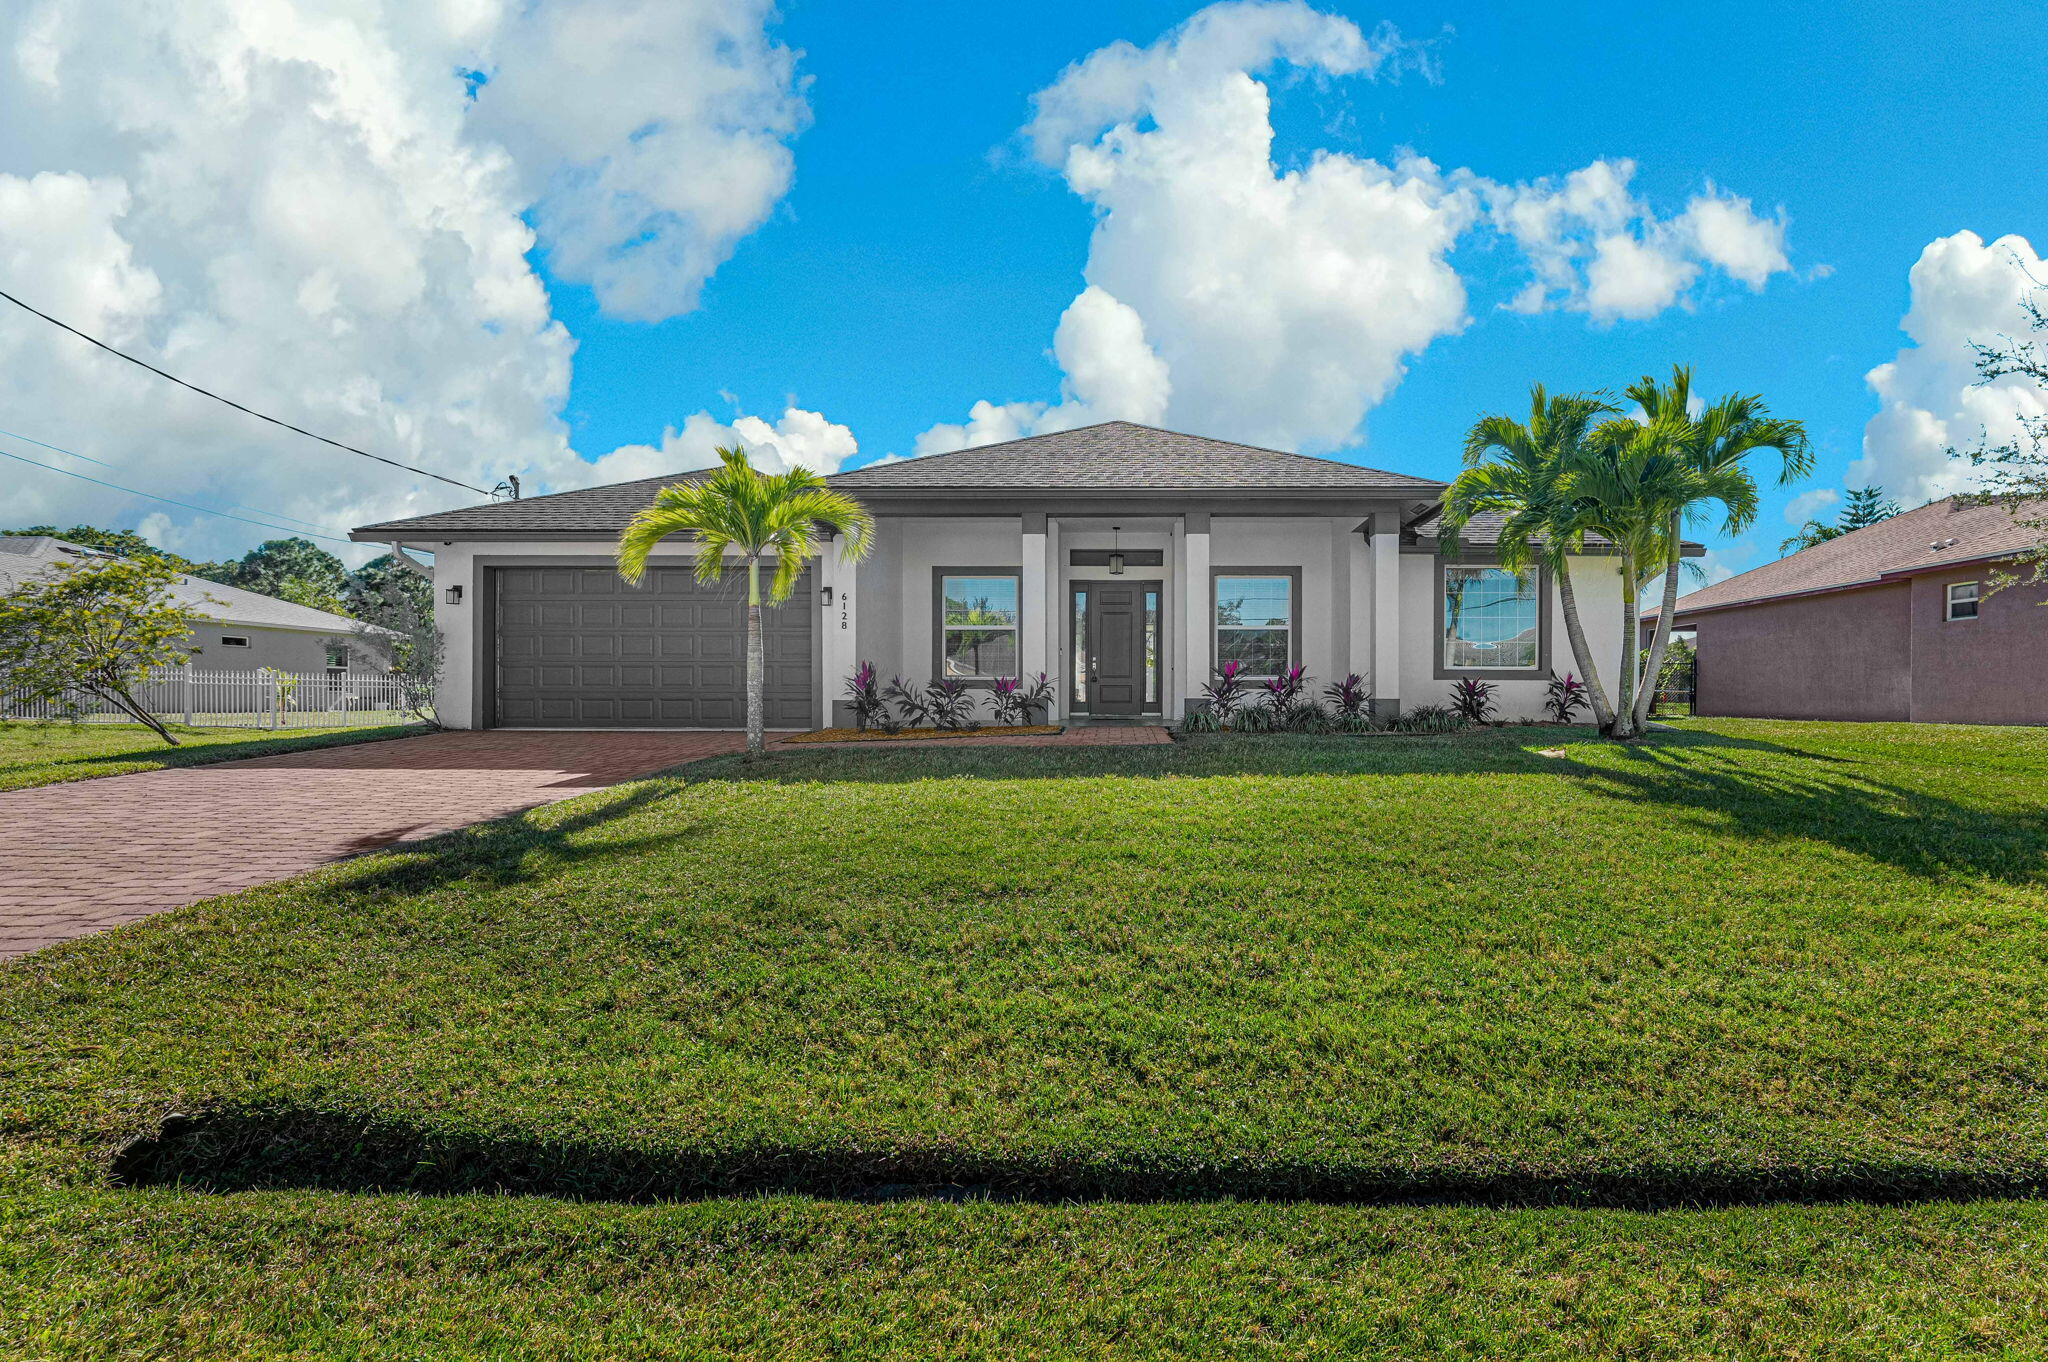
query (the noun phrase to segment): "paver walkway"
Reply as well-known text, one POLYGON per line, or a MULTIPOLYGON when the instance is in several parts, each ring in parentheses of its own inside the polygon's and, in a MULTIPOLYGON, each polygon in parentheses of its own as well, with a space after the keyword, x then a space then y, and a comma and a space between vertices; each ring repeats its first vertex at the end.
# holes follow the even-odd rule
POLYGON ((109 777, 0 793, 0 960, 189 903, 296 874, 340 858, 502 816, 711 755, 740 750, 742 735, 722 732, 487 732, 441 733, 200 766, 109 777))
MULTIPOLYGON (((335 860, 506 815, 744 746, 742 734, 727 732, 498 731, 445 733, 0 792, 0 960, 114 927, 175 907, 298 874, 335 860)), ((1019 738, 982 737, 921 742, 917 746, 993 745, 1054 746, 1146 744, 1171 741, 1163 727, 1072 727, 1062 734, 1019 738)))

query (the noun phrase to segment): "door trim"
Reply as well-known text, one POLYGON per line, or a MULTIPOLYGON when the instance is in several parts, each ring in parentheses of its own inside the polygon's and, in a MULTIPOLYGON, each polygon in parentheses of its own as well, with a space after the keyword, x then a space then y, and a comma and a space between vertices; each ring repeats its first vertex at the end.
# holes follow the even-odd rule
MULTIPOLYGON (((1069 578, 1066 587, 1066 648, 1071 666, 1078 667, 1082 658, 1073 650, 1078 600, 1094 587, 1116 585, 1153 589, 1158 594, 1157 623, 1159 638, 1151 668, 1157 700, 1149 705, 1142 703, 1136 716, 1122 715, 1104 716, 1118 719, 1165 714, 1165 663, 1170 651, 1167 636, 1167 597, 1163 578, 1069 578)), ((1078 717, 1093 716, 1085 699, 1075 702, 1072 674, 1061 677, 1060 686, 1069 713, 1078 717)), ((1138 615, 1141 645, 1138 651, 1142 654, 1142 615, 1138 615)))

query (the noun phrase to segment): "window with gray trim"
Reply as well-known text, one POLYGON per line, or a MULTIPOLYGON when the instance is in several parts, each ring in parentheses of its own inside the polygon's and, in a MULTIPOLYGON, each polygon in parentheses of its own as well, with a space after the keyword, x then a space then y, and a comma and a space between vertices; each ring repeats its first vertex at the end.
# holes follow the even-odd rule
POLYGON ((1446 566, 1443 571, 1442 630, 1442 667, 1449 670, 1537 671, 1541 664, 1541 603, 1536 575, 1519 576, 1495 566, 1446 566))
POLYGON ((1978 619, 1980 600, 1980 583, 1976 581, 1950 583, 1946 589, 1946 602, 1945 619, 1949 622, 1978 619))
POLYGON ((941 576, 939 596, 939 659, 942 676, 955 679, 980 680, 1019 675, 1020 662, 1019 631, 1020 577, 1012 573, 977 573, 941 576))
POLYGON ((1239 662, 1242 675, 1251 678, 1274 677, 1291 666, 1295 649, 1293 634, 1294 578, 1290 575, 1220 575, 1215 578, 1216 667, 1239 662))

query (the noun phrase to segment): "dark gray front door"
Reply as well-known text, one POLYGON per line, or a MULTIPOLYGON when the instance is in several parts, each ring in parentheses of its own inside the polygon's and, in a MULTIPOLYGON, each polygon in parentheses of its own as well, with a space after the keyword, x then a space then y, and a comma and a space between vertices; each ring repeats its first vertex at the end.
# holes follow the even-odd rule
MULTIPOLYGON (((518 727, 741 727, 745 719, 745 576, 733 572, 718 586, 699 585, 687 568, 655 568, 638 587, 626 584, 610 567, 520 567, 495 570, 496 667, 493 724, 518 727)), ((808 573, 786 605, 764 608, 765 714, 767 726, 809 728, 816 722, 812 630, 815 607, 808 573)))
POLYGON ((1077 584, 1077 608, 1086 615, 1076 636, 1084 653, 1086 707, 1095 716, 1135 716, 1157 707, 1156 676, 1159 585, 1155 582, 1091 581, 1077 584))

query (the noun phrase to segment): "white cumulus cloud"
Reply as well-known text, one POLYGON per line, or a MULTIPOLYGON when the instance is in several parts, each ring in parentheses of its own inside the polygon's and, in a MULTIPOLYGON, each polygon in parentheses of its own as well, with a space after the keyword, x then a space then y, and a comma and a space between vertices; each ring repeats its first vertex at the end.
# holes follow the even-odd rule
POLYGON ((1507 186, 1405 149, 1384 160, 1320 150, 1292 168, 1275 163, 1271 83, 1275 75, 1327 80, 1374 75, 1406 51, 1390 29, 1369 36, 1352 21, 1294 0, 1231 0, 1204 9, 1148 47, 1118 41, 1079 60, 1038 96, 1023 136, 1032 153, 1095 210, 1083 293, 1064 318, 1053 350, 1065 376, 1060 403, 978 401, 966 422, 933 426, 916 443, 921 454, 1118 416, 1290 449, 1329 450, 1357 442, 1365 416, 1397 386, 1413 356, 1469 322, 1467 286, 1449 259, 1460 239, 1483 225, 1517 246, 1533 277, 1509 305, 1527 311, 1572 307, 1602 322, 1651 316, 1683 301, 1709 268, 1756 288, 1785 268, 1782 218, 1758 218, 1748 201, 1709 185, 1680 212, 1661 216, 1631 191, 1632 162, 1601 160, 1554 180, 1507 186))
POLYGON ((1847 471, 1849 485, 1880 485, 1906 506, 1918 504, 1976 486, 1976 470, 1951 452, 1975 449, 1982 440, 1998 446, 2022 437, 2022 420, 2048 416, 2048 395, 2018 375, 1980 385, 1972 345, 2028 333, 2022 301, 2044 275, 2040 258, 2026 238, 2011 234, 1988 244, 1974 232, 1962 231, 1930 242, 1910 271, 1910 306, 1901 324, 1912 343, 1865 376, 1880 402, 1880 411, 1866 424, 1861 456, 1847 471))
MULTIPOLYGON (((487 488, 514 473, 535 493, 601 476, 571 449, 563 419, 574 348, 526 254, 538 245, 616 315, 656 318, 692 308, 705 277, 771 209, 790 180, 788 141, 804 118, 792 54, 768 38, 768 6, 751 0, 576 0, 537 7, 511 0, 184 0, 169 6, 112 0, 21 0, 0 12, 0 263, 10 292, 194 381, 319 432, 487 488)), ((480 498, 302 440, 165 383, 11 308, 0 315, 0 400, 13 431, 114 465, 104 468, 0 436, 0 448, 61 467, 216 508, 255 508, 287 531, 303 523, 331 531, 480 498)), ((150 520, 181 551, 206 555, 240 548, 267 531, 139 501, 3 460, 7 523, 150 520)), ((794 412, 766 429, 777 450, 843 460, 841 428, 809 430, 794 412)))
POLYGON ((1784 508, 1783 515, 1788 524, 1802 525, 1810 519, 1814 519, 1840 502, 1840 495, 1830 488, 1813 488, 1794 496, 1784 508))
POLYGON ((632 445, 620 447, 595 462, 588 481, 598 483, 628 481, 711 467, 719 463, 718 448, 742 447, 755 467, 776 473, 800 466, 821 474, 835 473, 859 450, 856 439, 848 426, 831 422, 818 412, 791 407, 773 424, 757 416, 742 416, 727 424, 701 412, 688 417, 681 426, 668 428, 660 445, 632 445))

